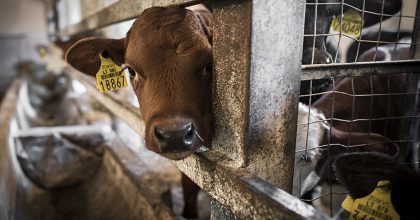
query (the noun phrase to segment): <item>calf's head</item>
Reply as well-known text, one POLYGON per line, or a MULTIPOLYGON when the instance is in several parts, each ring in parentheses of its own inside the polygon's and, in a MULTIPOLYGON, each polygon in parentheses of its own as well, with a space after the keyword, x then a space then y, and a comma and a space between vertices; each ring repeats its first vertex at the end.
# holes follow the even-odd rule
POLYGON ((76 43, 67 53, 66 60, 74 67, 84 73, 94 76, 100 67, 99 53, 110 57, 118 66, 124 64, 128 70, 132 86, 140 104, 140 111, 146 124, 145 139, 147 148, 164 156, 171 159, 183 159, 191 154, 203 145, 208 145, 210 140, 211 124, 211 72, 212 50, 211 43, 212 31, 211 27, 212 19, 210 12, 203 10, 194 12, 187 9, 176 7, 153 7, 144 11, 134 23, 124 39, 87 38, 76 43))

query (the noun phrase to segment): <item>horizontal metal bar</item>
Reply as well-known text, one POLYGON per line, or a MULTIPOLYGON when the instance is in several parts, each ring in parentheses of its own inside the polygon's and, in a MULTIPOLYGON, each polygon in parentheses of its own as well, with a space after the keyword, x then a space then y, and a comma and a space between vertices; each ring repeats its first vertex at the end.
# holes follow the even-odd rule
POLYGON ((319 95, 328 94, 332 93, 345 95, 355 97, 373 97, 377 96, 381 97, 386 96, 394 96, 411 95, 415 95, 420 94, 420 92, 402 93, 387 93, 369 94, 362 94, 354 95, 349 93, 337 91, 333 91, 329 90, 330 91, 316 93, 301 95, 299 96, 302 97, 306 97, 319 95))
MULTIPOLYGON (((227 168, 220 162, 227 159, 209 152, 198 155, 193 155, 181 161, 174 162, 179 169, 186 174, 203 189, 223 205, 232 210, 235 215, 244 218, 265 219, 265 218, 278 219, 327 219, 325 216, 316 211, 313 207, 306 204, 284 191, 276 187, 245 171, 238 169, 227 168)), ((95 98, 108 109, 131 127, 142 137, 144 137, 144 123, 139 112, 133 107, 127 107, 109 93, 103 94, 99 93, 95 87, 93 79, 81 74, 74 75, 87 87, 87 92, 95 98)))
POLYGON ((313 207, 303 202, 299 199, 247 172, 236 169, 232 169, 226 168, 216 165, 209 161, 199 156, 194 155, 181 161, 174 162, 180 170, 188 176, 215 199, 225 207, 229 209, 240 219, 329 219, 319 212, 313 207))
POLYGON ((347 64, 330 64, 308 65, 302 65, 302 73, 301 80, 311 80, 327 78, 339 78, 344 77, 359 76, 383 74, 408 73, 412 72, 415 73, 420 73, 420 60, 412 60, 408 61, 397 61, 375 62, 345 63, 347 64))
POLYGON ((151 1, 137 0, 121 0, 103 9, 97 13, 92 15, 85 18, 80 22, 64 29, 58 34, 62 37, 70 36, 93 30, 101 28, 106 26, 135 18, 144 10, 150 7, 157 6, 165 6, 174 5, 187 6, 200 3, 200 0, 155 0, 151 1))

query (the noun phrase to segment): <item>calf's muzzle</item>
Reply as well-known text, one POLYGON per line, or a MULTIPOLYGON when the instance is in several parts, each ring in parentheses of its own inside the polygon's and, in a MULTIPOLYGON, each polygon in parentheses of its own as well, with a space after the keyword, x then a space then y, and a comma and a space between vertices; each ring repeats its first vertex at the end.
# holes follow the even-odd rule
POLYGON ((189 151, 193 151, 194 146, 193 145, 196 134, 194 126, 192 122, 185 121, 187 122, 182 122, 166 124, 159 124, 155 125, 154 129, 154 137, 159 148, 160 153, 179 153, 189 151))

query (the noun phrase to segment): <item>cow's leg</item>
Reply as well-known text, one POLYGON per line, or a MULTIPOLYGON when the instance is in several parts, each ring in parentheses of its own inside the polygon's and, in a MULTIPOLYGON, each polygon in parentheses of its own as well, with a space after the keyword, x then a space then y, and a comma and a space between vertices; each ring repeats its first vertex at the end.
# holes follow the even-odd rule
POLYGON ((198 217, 197 206, 197 198, 199 190, 200 190, 199 186, 194 183, 189 177, 184 174, 182 174, 182 184, 184 200, 184 205, 183 216, 186 218, 196 218, 198 217))

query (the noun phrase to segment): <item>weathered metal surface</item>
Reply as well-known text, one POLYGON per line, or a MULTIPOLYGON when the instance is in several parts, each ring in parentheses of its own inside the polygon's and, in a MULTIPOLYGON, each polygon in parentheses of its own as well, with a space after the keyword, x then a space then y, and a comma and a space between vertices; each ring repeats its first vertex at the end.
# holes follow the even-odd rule
POLYGON ((214 70, 213 77, 213 94, 214 130, 212 145, 212 150, 220 153, 231 159, 233 166, 246 166, 246 136, 248 124, 248 101, 249 87, 250 51, 251 11, 251 1, 237 1, 219 1, 215 2, 213 12, 214 16, 213 31, 214 29, 213 42, 214 70))
POLYGON ((412 60, 408 61, 394 61, 362 63, 340 64, 317 65, 303 66, 302 71, 302 75, 301 80, 306 80, 328 78, 334 77, 335 78, 355 76, 373 75, 382 74, 388 74, 406 72, 414 72, 420 70, 420 61, 416 60, 412 60))
POLYGON ((211 220, 236 220, 238 219, 230 210, 225 208, 222 204, 220 204, 217 200, 213 199, 211 202, 211 220))
POLYGON ((420 2, 418 1, 417 0, 417 4, 416 15, 414 21, 413 38, 412 42, 413 44, 413 51, 412 58, 416 59, 420 59, 420 20, 420 2))
POLYGON ((281 1, 273 0, 261 1, 255 0, 252 3, 251 62, 250 77, 249 125, 247 137, 248 141, 247 145, 249 162, 248 170, 274 185, 290 193, 292 187, 294 152, 295 144, 298 101, 301 71, 302 45, 303 40, 305 0, 285 0, 281 1))
POLYGON ((202 188, 210 195, 233 213, 239 219, 326 219, 328 218, 318 212, 311 206, 306 204, 282 190, 245 171, 239 169, 227 168, 217 165, 199 156, 194 155, 181 161, 176 161, 175 164, 180 168, 182 172, 189 176, 202 188))
POLYGON ((64 37, 78 34, 92 30, 101 28, 109 25, 128 20, 132 19, 138 16, 143 10, 153 6, 185 5, 186 6, 199 3, 199 0, 156 0, 152 1, 136 0, 121 0, 103 9, 97 13, 87 17, 80 22, 72 26, 68 27, 61 31, 59 35, 62 37, 64 37))
MULTIPOLYGON (((419 160, 420 162, 420 140, 419 142, 420 134, 420 120, 418 119, 413 122, 406 128, 410 138, 417 141, 410 143, 409 144, 411 151, 411 158, 410 158, 413 163, 411 167, 418 171, 420 168, 419 160)), ((420 59, 420 1, 417 2, 416 17, 414 23, 414 27, 413 34, 414 32, 412 43, 414 43, 412 57, 410 58, 416 59, 420 59)), ((420 96, 418 93, 407 107, 409 109, 408 114, 420 115, 420 96), (409 111, 411 106, 411 112, 409 111)), ((409 92, 420 92, 420 78, 419 74, 411 74, 411 81, 410 85, 409 92)), ((420 64, 418 70, 420 73, 420 64)))

